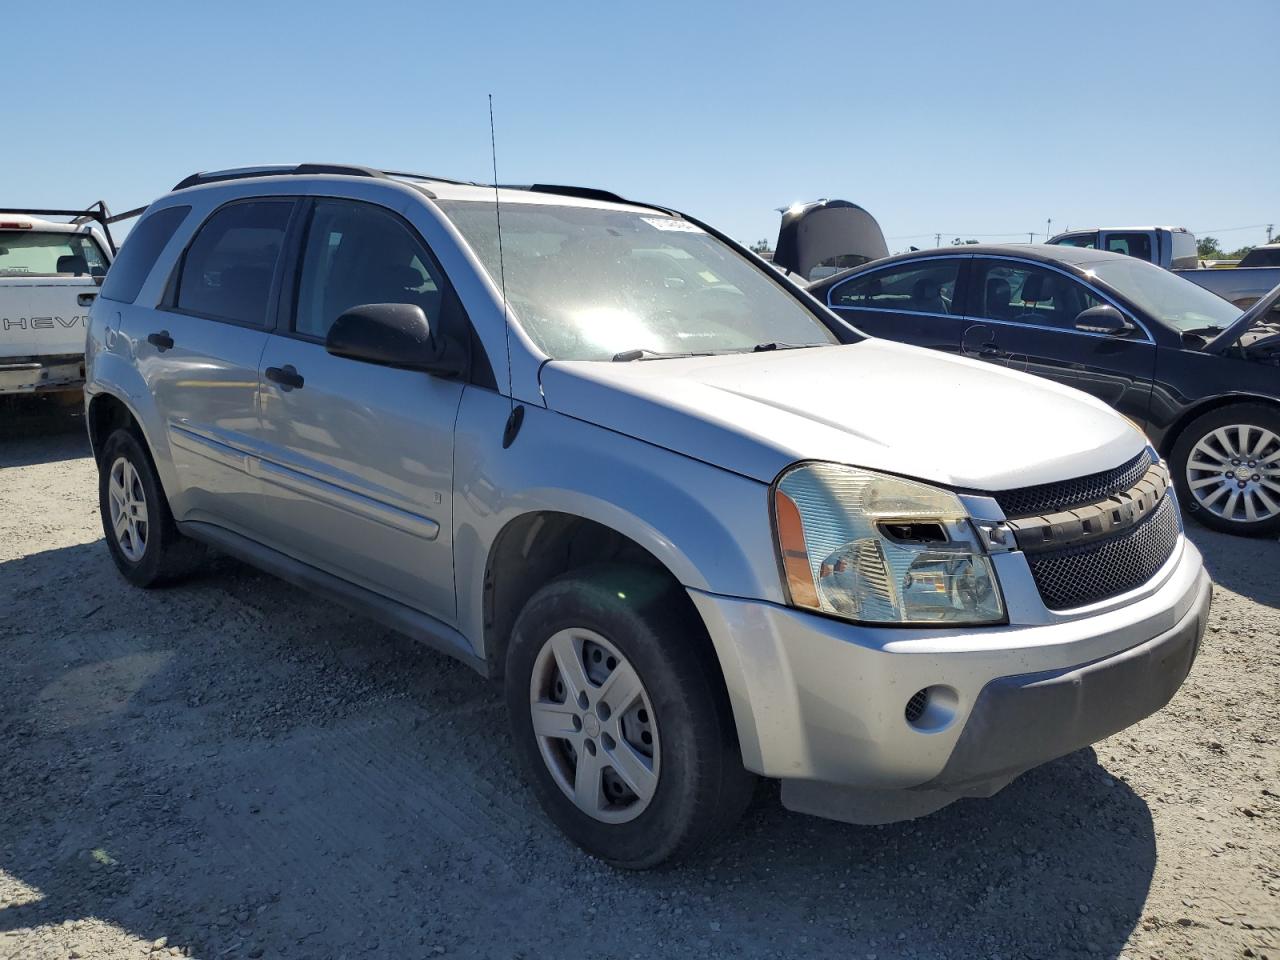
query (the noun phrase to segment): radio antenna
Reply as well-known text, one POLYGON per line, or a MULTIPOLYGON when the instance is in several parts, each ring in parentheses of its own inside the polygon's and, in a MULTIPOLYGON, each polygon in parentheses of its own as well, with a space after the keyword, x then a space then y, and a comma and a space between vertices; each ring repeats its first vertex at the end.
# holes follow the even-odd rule
POLYGON ((493 106, 493 97, 490 92, 488 99, 491 141, 491 151, 497 232, 500 274, 500 284, 503 303, 504 328, 508 365, 508 394, 514 408, 513 383, 513 376, 511 368, 510 326, 507 296, 505 285, 505 265, 504 260, 500 202, 496 156, 496 141, 493 106))

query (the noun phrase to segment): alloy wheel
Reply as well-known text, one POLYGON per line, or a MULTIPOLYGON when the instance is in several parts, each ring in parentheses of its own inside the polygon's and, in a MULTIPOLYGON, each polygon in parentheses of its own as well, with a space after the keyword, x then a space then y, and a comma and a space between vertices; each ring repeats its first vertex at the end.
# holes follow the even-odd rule
POLYGON ((1189 489, 1201 508, 1231 522, 1250 523, 1270 520, 1280 515, 1280 435, 1257 425, 1234 424, 1215 429, 1200 439, 1191 451, 1186 467, 1186 477, 1189 489))
POLYGON ((120 550, 129 561, 136 563, 140 561, 145 553, 149 528, 148 515, 145 492, 138 472, 126 457, 118 457, 113 463, 110 470, 108 492, 111 526, 120 550))
POLYGON ((544 643, 535 662, 530 685, 530 706, 534 732, 542 758, 560 789, 586 814, 604 823, 622 823, 635 819, 648 807, 656 791, 660 769, 660 752, 657 724, 650 698, 634 668, 612 643, 596 632, 581 627, 559 631, 544 643))

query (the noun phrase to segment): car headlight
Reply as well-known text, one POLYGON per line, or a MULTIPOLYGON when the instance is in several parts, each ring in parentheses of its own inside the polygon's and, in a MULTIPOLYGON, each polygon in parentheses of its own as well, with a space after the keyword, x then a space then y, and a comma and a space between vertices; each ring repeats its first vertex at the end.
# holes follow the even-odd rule
POLYGON ((959 498, 952 492, 914 481, 838 464, 808 463, 791 468, 774 487, 774 516, 777 545, 792 604, 857 621, 904 624, 968 623, 977 624, 1004 622, 1005 611, 990 557, 959 498))

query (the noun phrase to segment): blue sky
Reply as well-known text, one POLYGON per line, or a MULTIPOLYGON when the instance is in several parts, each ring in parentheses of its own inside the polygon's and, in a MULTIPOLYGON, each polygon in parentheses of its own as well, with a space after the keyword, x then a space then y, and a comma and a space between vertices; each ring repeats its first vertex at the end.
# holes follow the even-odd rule
POLYGON ((671 3, 574 3, 280 2, 120 3, 18 4, 3 11, 8 61, 0 203, 63 205, 105 198, 115 210, 146 203, 193 170, 296 160, 353 162, 470 179, 490 178, 486 94, 495 94, 500 180, 590 184, 693 212, 745 241, 776 236, 777 206, 818 197, 841 197, 863 204, 879 219, 894 249, 930 245, 935 232, 1013 240, 1046 227, 1168 222, 1215 233, 1227 248, 1264 239, 1257 225, 1280 220, 1280 110, 1276 106, 1280 2, 1235 0, 1226 8, 1203 2, 671 3))

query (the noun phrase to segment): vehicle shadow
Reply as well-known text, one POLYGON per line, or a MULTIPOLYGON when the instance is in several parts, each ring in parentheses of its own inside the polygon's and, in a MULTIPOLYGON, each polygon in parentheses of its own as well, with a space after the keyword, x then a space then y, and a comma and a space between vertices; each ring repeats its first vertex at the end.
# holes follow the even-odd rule
POLYGON ((60 403, 56 398, 41 396, 0 396, 0 468, 26 466, 38 463, 56 462, 90 455, 90 450, 82 407, 60 403))
POLYGON ((1273 539, 1238 537, 1212 531, 1187 518, 1186 523, 1186 535, 1201 550, 1206 568, 1216 585, 1274 608, 1280 608, 1280 542, 1273 539))
POLYGON ((848 826, 785 812, 768 784, 732 835, 684 866, 640 875, 616 872, 570 846, 540 814, 514 769, 500 696, 493 686, 451 660, 229 560, 216 560, 189 583, 158 592, 126 589, 99 542, 47 551, 0 564, 0 596, 13 597, 0 637, 11 667, 0 674, 0 935, 97 917, 148 942, 162 936, 202 957, 305 956, 647 956, 686 953, 762 956, 1117 956, 1140 917, 1157 856, 1150 810, 1127 785, 1108 776, 1088 749, 1031 772, 989 801, 964 801, 920 821, 874 828, 848 826))

